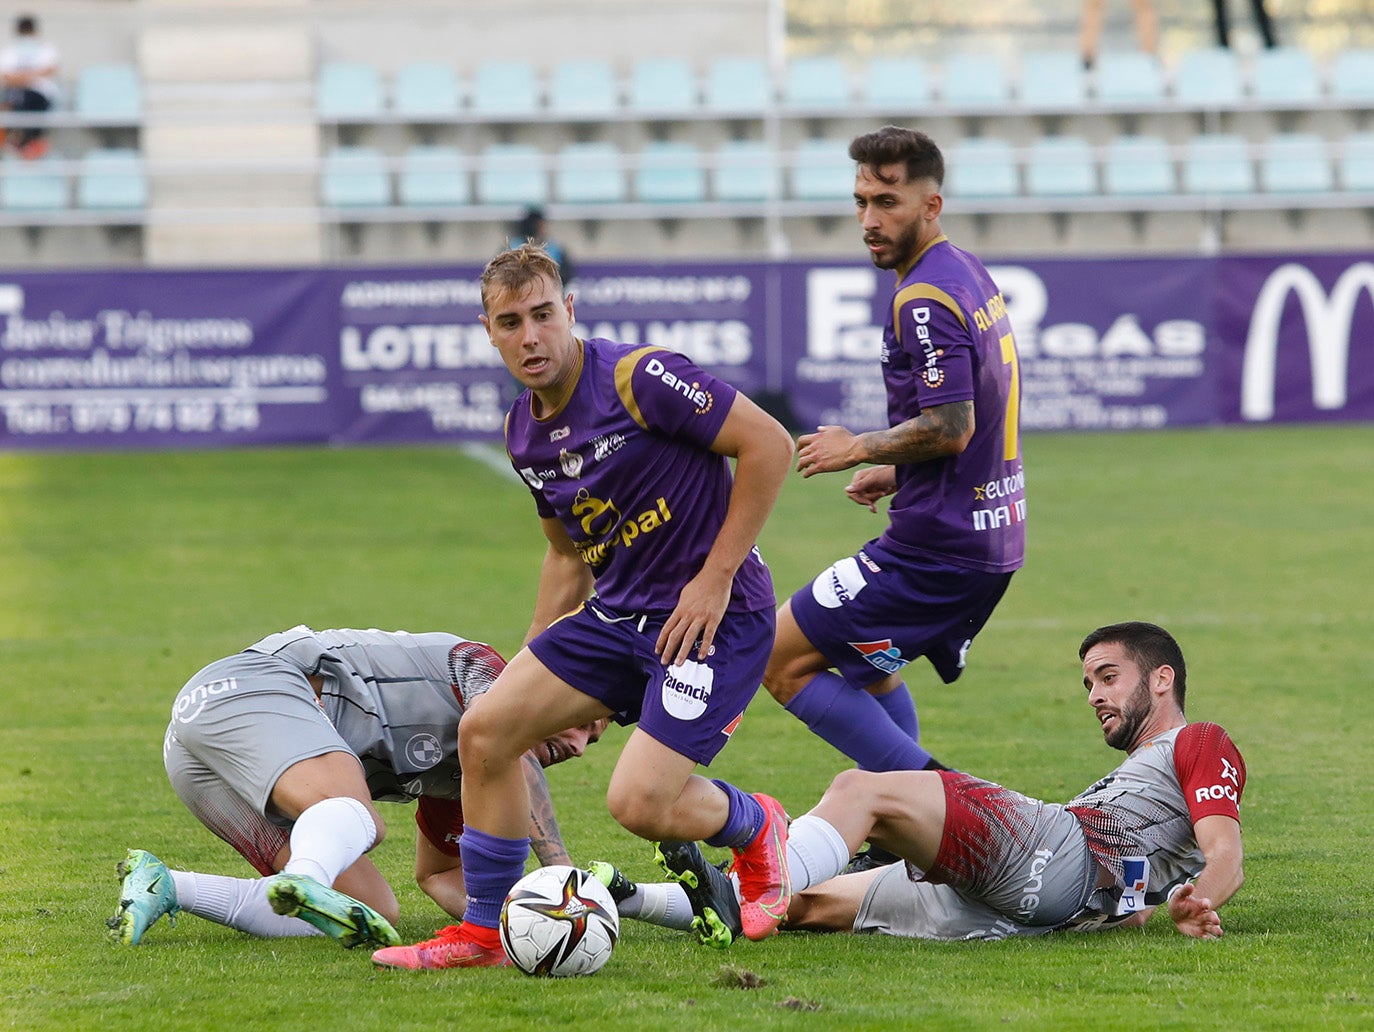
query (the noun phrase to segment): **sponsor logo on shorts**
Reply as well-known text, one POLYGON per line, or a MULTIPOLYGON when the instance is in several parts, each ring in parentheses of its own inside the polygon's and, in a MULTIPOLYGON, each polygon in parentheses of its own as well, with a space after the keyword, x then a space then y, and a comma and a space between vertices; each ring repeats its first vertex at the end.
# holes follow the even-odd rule
POLYGON ((873 573, 881 573, 882 568, 877 562, 867 555, 867 553, 861 550, 857 555, 858 560, 873 573))
POLYGON ((239 686, 236 678, 227 678, 204 683, 182 692, 177 698, 173 706, 172 721, 183 725, 192 723, 199 717, 210 700, 224 694, 236 691, 239 686))
POLYGON ((705 712, 713 689, 714 671, 706 664, 693 660, 688 660, 682 663, 671 666, 666 670, 662 688, 662 697, 664 708, 669 715, 677 719, 687 721, 695 720, 705 712))
POLYGON ((1053 850, 1039 849, 1033 855, 1029 877, 1023 888, 1023 894, 1016 909, 1016 917, 1024 924, 1032 924, 1041 901, 1040 894, 1043 890, 1044 872, 1054 856, 1053 850))
POLYGON ((721 733, 728 739, 738 727, 742 721, 744 714, 742 713, 723 728, 721 733))
POLYGON ((839 561, 818 575, 812 583, 812 593, 816 601, 825 608, 836 609, 853 600, 867 585, 867 581, 859 567, 858 561, 852 556, 839 561))
POLYGON ((405 754, 411 765, 416 770, 428 770, 440 762, 443 757, 443 750, 438 739, 432 734, 425 732, 414 734, 407 742, 405 746, 405 754))
POLYGON ((890 638, 877 641, 863 642, 849 642, 848 644, 859 652, 873 666, 886 673, 895 673, 907 662, 902 656, 900 648, 894 645, 890 638))

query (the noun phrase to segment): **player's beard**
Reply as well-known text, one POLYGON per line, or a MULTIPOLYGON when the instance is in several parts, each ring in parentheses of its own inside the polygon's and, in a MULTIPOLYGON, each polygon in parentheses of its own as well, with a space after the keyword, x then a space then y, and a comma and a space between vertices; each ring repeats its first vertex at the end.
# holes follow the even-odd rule
POLYGON ((1142 677, 1123 706, 1117 720, 1115 729, 1105 734, 1105 741, 1107 746, 1127 752, 1134 743, 1140 730, 1150 715, 1152 702, 1148 677, 1142 677))
POLYGON ((908 266, 916 255, 918 248, 919 225, 910 225, 894 239, 885 237, 864 238, 866 243, 872 239, 890 245, 885 256, 871 253, 871 259, 875 267, 883 269, 894 269, 908 266))

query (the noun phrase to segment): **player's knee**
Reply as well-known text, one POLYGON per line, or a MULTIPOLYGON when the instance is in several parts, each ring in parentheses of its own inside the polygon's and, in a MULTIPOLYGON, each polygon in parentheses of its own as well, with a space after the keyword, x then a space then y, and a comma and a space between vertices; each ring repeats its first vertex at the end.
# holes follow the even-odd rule
POLYGON ((671 837, 672 832, 665 822, 670 807, 640 790, 638 786, 613 781, 607 791, 607 807, 613 818, 627 830, 644 839, 653 840, 671 837))
POLYGON ((843 808, 842 812, 855 813, 871 811, 878 794, 875 773, 857 769, 848 769, 837 774, 824 794, 823 801, 843 808))
POLYGON ((521 739, 517 730, 507 727, 496 711, 476 706, 465 714, 459 724, 458 737, 460 766, 467 770, 479 770, 489 762, 518 756, 526 750, 524 745, 516 746, 521 739))

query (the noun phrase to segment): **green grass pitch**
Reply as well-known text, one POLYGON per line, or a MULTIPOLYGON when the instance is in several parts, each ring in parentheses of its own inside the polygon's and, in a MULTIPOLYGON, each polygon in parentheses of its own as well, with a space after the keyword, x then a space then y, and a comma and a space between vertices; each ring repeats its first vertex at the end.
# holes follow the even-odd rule
MULTIPOLYGON (((1064 800, 1115 764, 1085 703, 1075 651, 1085 631, 1115 619, 1154 619, 1176 632, 1190 661, 1189 717, 1225 724, 1250 768, 1244 807, 1247 885, 1223 913, 1226 938, 1205 944, 1180 937, 1162 914, 1142 930, 1017 942, 958 944, 791 934, 717 954, 671 932, 628 921, 613 960, 594 979, 534 980, 513 971, 374 972, 366 956, 321 940, 257 940, 190 916, 157 925, 137 949, 111 944, 102 925, 116 903, 115 861, 132 845, 150 849, 175 866, 248 877, 249 865, 195 822, 171 793, 159 749, 172 696, 198 666, 294 623, 456 631, 513 653, 528 623, 543 541, 525 488, 461 451, 420 448, 93 455, 0 455, 0 1029, 504 1029, 1269 1029, 1374 1027, 1374 880, 1370 876, 1374 603, 1374 425, 1118 435, 1030 435, 1025 443, 1030 509, 1030 560, 972 652, 964 679, 946 688, 922 662, 908 671, 927 743, 946 762, 1045 798, 1064 800)), ((712 772, 778 796, 795 816, 811 806, 844 761, 762 693, 712 772)), ((842 500, 845 474, 789 483, 761 543, 783 593, 877 532, 883 520, 842 500)), ((633 876, 651 875, 651 848, 617 827, 605 812, 604 789, 625 730, 616 729, 584 759, 550 771, 564 833, 576 860, 611 859, 633 876)), ((403 937, 421 938, 446 921, 410 879, 414 830, 409 808, 382 805, 392 834, 373 855, 401 895, 403 937)))

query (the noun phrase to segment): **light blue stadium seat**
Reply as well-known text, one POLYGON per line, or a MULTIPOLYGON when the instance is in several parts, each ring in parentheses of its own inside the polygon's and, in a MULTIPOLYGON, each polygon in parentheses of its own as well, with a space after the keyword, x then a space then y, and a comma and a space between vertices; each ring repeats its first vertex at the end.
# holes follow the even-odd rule
POLYGON ((462 102, 462 92, 454 67, 442 62, 412 62, 398 69, 393 84, 393 108, 398 116, 420 120, 453 119, 459 114, 462 102))
POLYGON ((365 122, 377 119, 383 114, 385 106, 381 76, 376 68, 368 64, 357 62, 326 62, 319 68, 316 85, 316 114, 322 121, 337 122, 365 122))
POLYGON ((1315 61, 1310 53, 1297 47, 1277 47, 1260 50, 1255 56, 1252 68, 1253 95, 1257 99, 1271 105, 1293 104, 1298 105, 1310 104, 1320 99, 1322 91, 1320 75, 1315 61))
POLYGON ((1350 48, 1339 52, 1332 62, 1331 69, 1330 87, 1333 98, 1348 103, 1369 105, 1374 103, 1374 48, 1350 48))
POLYGON ((953 54, 944 61, 941 77, 941 96, 945 105, 953 107, 993 107, 1010 104, 1010 88, 1006 73, 999 58, 992 54, 979 53, 975 54, 953 54))
POLYGON ((1195 194, 1242 194, 1254 192, 1256 186, 1253 162, 1250 157, 1248 144, 1243 137, 1231 133, 1195 136, 1187 145, 1183 165, 1184 186, 1187 192, 1195 194))
POLYGON ((480 201, 486 204, 541 205, 548 202, 548 179, 540 151, 532 145, 513 143, 489 145, 483 153, 477 177, 477 194, 480 201))
POLYGON ((1161 65, 1153 55, 1138 51, 1106 51, 1099 55, 1096 65, 1096 96, 1102 103, 1112 105, 1155 105, 1165 101, 1165 87, 1161 65))
POLYGON ((563 60, 554 66, 549 84, 548 105, 550 110, 564 116, 589 117, 603 117, 614 113, 620 106, 620 89, 614 69, 609 61, 587 58, 563 60))
POLYGON ((402 156, 397 179, 398 200, 402 205, 412 207, 441 207, 466 205, 471 199, 469 176, 462 155, 455 147, 444 145, 416 145, 409 148, 402 156))
POLYGON ((1020 60, 1018 95, 1021 105, 1034 108, 1073 109, 1083 104, 1087 94, 1087 81, 1081 56, 1072 50, 1048 50, 1024 52, 1020 60))
POLYGON ((950 197, 962 199, 997 199, 1017 197, 1020 193, 1018 170, 1015 154, 1009 142, 993 138, 968 138, 950 147, 946 163, 946 176, 950 197))
POLYGON ((700 103, 699 88, 692 64, 687 59, 667 58, 642 58, 635 62, 631 75, 628 100, 629 105, 637 114, 646 115, 681 114, 697 108, 700 103))
POLYGON ((517 60, 491 60, 478 65, 473 78, 471 104, 474 113, 489 118, 507 117, 515 119, 537 113, 540 103, 540 86, 537 74, 529 62, 517 60))
POLYGON ((569 143, 559 152, 554 173, 554 198, 559 201, 574 204, 611 204, 624 202, 628 197, 621 152, 614 144, 603 142, 569 143))
POLYGON ((385 157, 376 148, 357 146, 340 146, 324 155, 321 172, 321 197, 324 204, 331 207, 385 207, 391 203, 390 181, 385 157))
POLYGON ((1341 142, 1339 163, 1341 185, 1346 191, 1357 192, 1374 192, 1374 133, 1355 133, 1346 136, 1341 142))
POLYGON ((73 102, 73 111, 84 118, 99 122, 136 124, 141 120, 143 113, 143 93, 138 73, 134 65, 119 63, 103 63, 84 66, 78 75, 73 102))
POLYGON ((930 103, 931 90, 930 75, 925 62, 918 57, 874 57, 864 70, 863 98, 869 105, 883 111, 891 111, 909 114, 915 109, 930 103))
POLYGON ((0 207, 8 211, 59 211, 68 207, 69 182, 57 159, 45 157, 35 160, 6 159, 0 167, 0 207))
POLYGON ((1260 162, 1260 179, 1264 189, 1272 193, 1321 193, 1331 191, 1336 183, 1325 140, 1315 133, 1277 133, 1264 140, 1260 162))
POLYGON ((713 193, 716 200, 731 202, 761 202, 781 196, 780 172, 773 149, 766 142, 750 140, 734 140, 723 143, 715 153, 715 165, 712 171, 713 193))
POLYGON ((1051 136, 1038 138, 1030 149, 1025 169, 1027 194, 1040 197, 1079 197, 1095 195, 1098 191, 1096 169, 1091 146, 1082 138, 1075 136, 1051 136))
POLYGON ((1208 47, 1186 51, 1180 60, 1175 77, 1174 94, 1176 101, 1182 105, 1208 109, 1233 105, 1241 99, 1244 91, 1240 60, 1230 48, 1208 47))
POLYGON ((634 174, 635 194, 639 200, 648 203, 687 203, 704 201, 706 194, 706 179, 700 150, 696 145, 684 142, 650 141, 645 144, 639 155, 639 166, 634 174))
POLYGON ((77 183, 77 202, 80 208, 107 210, 136 210, 147 207, 149 193, 147 179, 141 154, 136 150, 128 148, 96 148, 86 152, 81 159, 77 183))
POLYGON ((1176 192, 1176 176, 1168 145, 1162 138, 1154 136, 1123 136, 1113 140, 1108 144, 1103 167, 1103 185, 1105 194, 1116 196, 1166 196, 1176 192))
POLYGON ((849 139, 809 139, 799 142, 792 155, 791 180, 791 195, 794 199, 816 201, 853 200, 855 185, 855 163, 848 155, 849 139))
POLYGON ((709 63, 705 84, 705 104, 708 109, 719 114, 759 114, 771 106, 774 92, 771 75, 764 58, 743 56, 718 56, 709 63))
POLYGON ((848 70, 843 62, 837 57, 822 55, 796 58, 788 62, 785 73, 784 100, 790 106, 797 109, 835 111, 843 110, 850 105, 852 94, 848 70))

